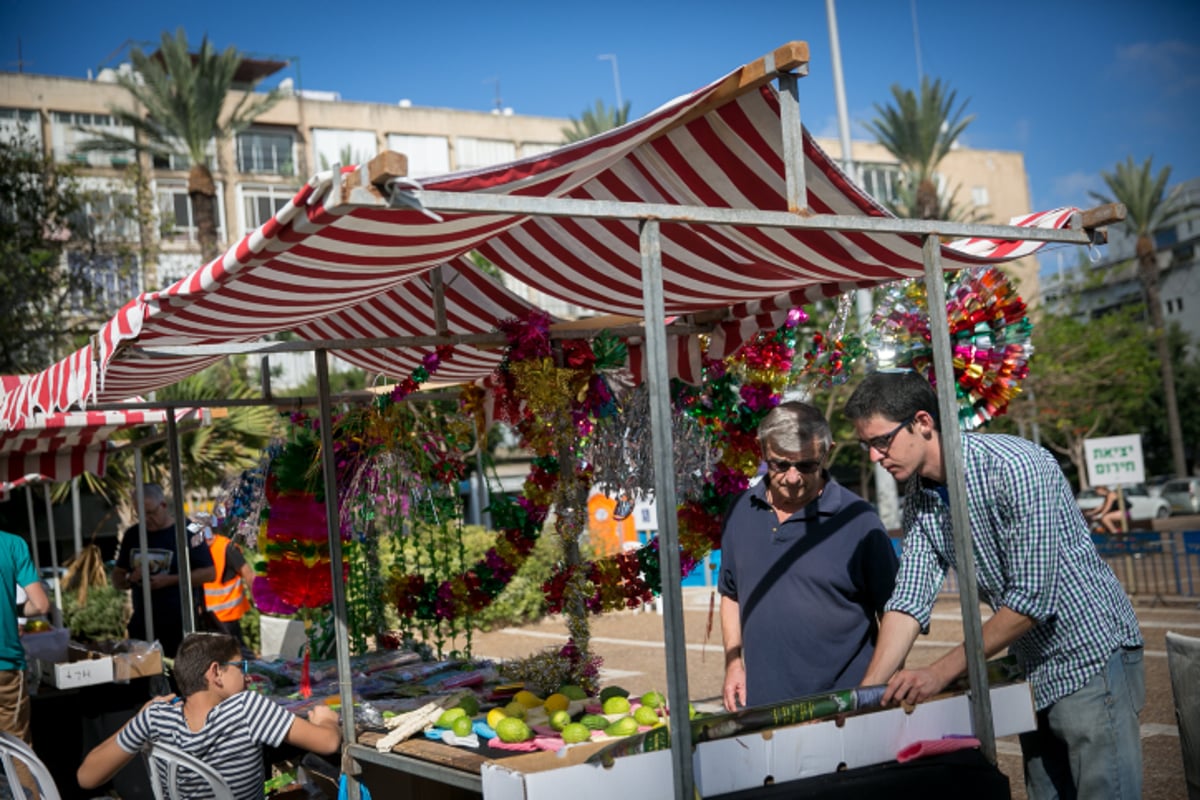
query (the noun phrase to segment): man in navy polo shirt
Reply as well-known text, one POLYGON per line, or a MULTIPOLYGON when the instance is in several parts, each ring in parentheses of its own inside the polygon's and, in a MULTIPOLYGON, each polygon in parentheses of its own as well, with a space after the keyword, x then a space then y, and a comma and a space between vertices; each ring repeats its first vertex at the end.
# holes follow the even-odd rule
POLYGON ((738 497, 724 523, 718 590, 721 594, 720 618, 725 652, 724 705, 731 712, 740 706, 769 704, 835 688, 849 688, 859 684, 871 659, 883 609, 892 592, 899 562, 879 516, 871 505, 833 480, 825 468, 833 445, 829 424, 818 409, 803 402, 786 402, 769 411, 757 429, 767 476, 738 497))

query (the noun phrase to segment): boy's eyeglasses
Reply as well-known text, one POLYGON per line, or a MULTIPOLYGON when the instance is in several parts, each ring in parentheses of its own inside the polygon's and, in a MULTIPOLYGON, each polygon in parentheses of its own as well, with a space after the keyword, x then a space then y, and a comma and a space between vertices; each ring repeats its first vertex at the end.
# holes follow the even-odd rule
POLYGON ((911 416, 903 421, 888 433, 865 440, 860 440, 859 444, 862 450, 869 453, 872 448, 886 457, 894 439, 901 430, 910 425, 915 421, 915 416, 911 416))
POLYGON ((223 666, 234 666, 239 668, 243 674, 248 674, 248 660, 243 659, 234 661, 223 662, 223 666))

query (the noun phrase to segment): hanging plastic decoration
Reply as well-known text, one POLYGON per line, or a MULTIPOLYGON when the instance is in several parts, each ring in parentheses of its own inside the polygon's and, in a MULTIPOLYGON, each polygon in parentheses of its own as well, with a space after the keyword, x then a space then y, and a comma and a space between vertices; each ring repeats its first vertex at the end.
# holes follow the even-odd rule
MULTIPOLYGON (((1028 375, 1028 360, 1034 350, 1030 342, 1032 328, 1026 305, 1006 276, 995 267, 979 267, 950 274, 947 279, 946 308, 951 341, 960 427, 972 431, 1005 412, 1012 399, 1020 392, 1020 382, 1028 375)), ((910 369, 926 375, 935 385, 926 291, 923 282, 912 280, 890 284, 873 317, 874 331, 867 336, 868 370, 910 369)))
POLYGON ((847 292, 840 296, 834 317, 826 331, 817 331, 812 335, 811 344, 803 353, 803 359, 796 359, 793 368, 793 376, 789 383, 790 387, 800 390, 803 396, 810 397, 818 389, 827 389, 847 382, 854 362, 866 354, 866 347, 861 336, 855 333, 846 334, 846 327, 854 307, 854 292, 847 292))

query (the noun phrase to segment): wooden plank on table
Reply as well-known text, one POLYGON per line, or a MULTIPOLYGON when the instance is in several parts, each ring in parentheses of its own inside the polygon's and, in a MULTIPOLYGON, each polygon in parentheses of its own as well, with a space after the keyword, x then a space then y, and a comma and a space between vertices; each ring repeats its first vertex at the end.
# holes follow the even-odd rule
POLYGON ((392 752, 423 760, 435 764, 479 775, 483 764, 487 759, 476 752, 468 748, 450 746, 442 742, 430 740, 422 737, 406 740, 394 746, 392 752))

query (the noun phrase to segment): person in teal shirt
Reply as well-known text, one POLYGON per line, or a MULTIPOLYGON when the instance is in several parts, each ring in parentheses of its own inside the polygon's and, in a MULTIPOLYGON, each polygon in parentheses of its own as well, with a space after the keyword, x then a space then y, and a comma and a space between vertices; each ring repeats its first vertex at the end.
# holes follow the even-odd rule
POLYGON ((25 684, 25 656, 17 620, 19 616, 29 617, 48 613, 50 606, 49 599, 33 565, 28 547, 24 540, 11 533, 0 531, 0 599, 0 729, 20 738, 32 746, 30 727, 30 705, 28 688, 25 684), (26 601, 18 609, 16 587, 21 586, 26 594, 26 601))

